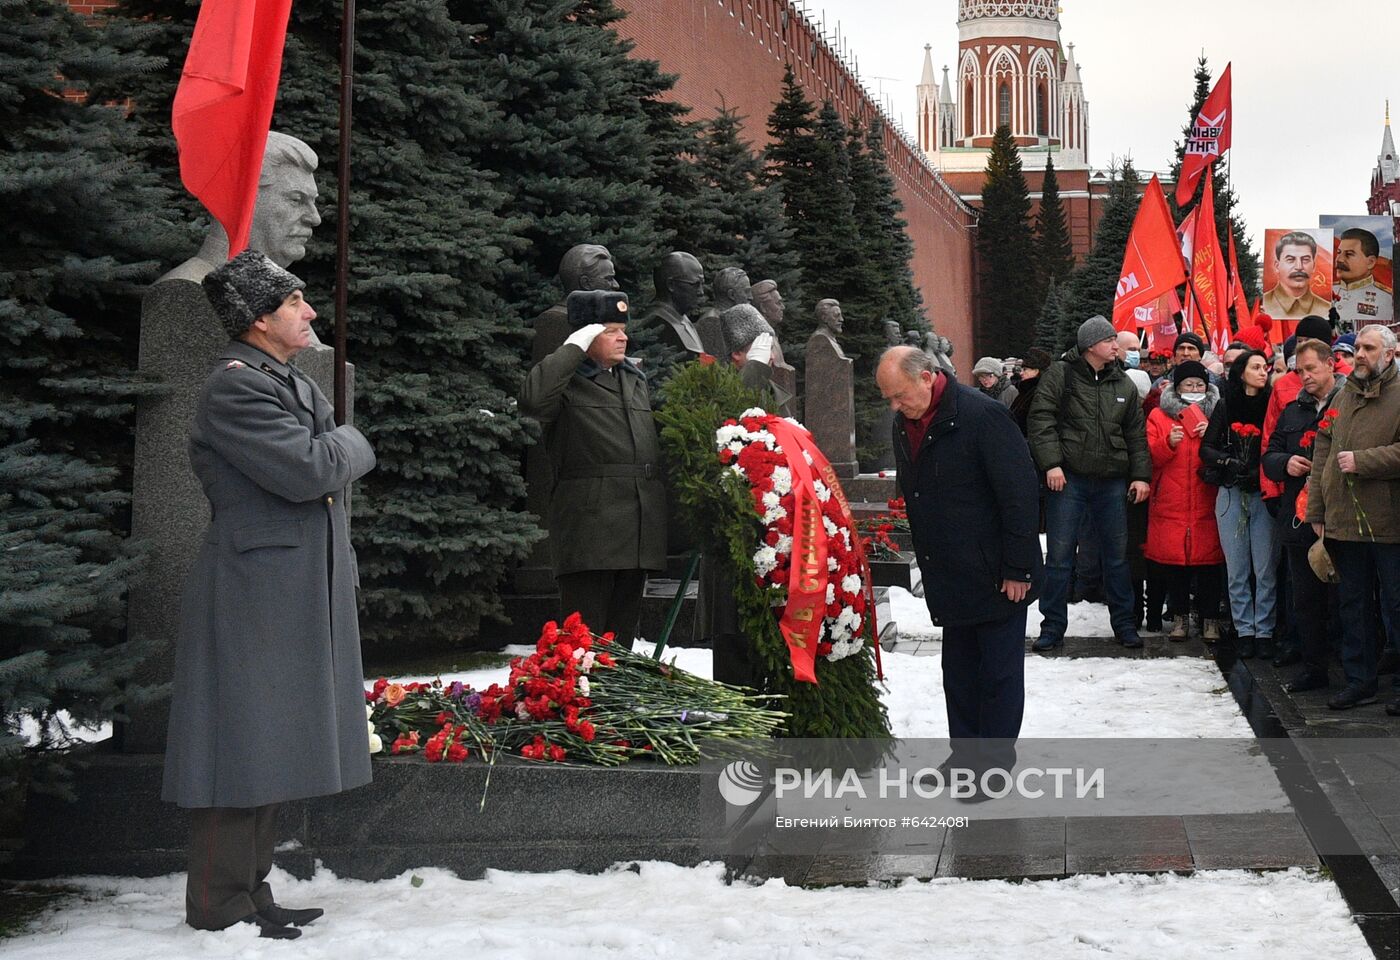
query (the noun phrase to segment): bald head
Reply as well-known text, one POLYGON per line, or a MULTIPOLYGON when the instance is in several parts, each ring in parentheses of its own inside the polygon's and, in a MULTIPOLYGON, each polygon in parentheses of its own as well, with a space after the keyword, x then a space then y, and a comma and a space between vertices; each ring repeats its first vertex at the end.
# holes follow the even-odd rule
POLYGON ((907 345, 890 347, 882 354, 877 367, 876 380, 882 396, 890 405, 891 409, 910 419, 917 419, 926 413, 931 403, 934 383, 937 375, 932 357, 923 351, 907 345))

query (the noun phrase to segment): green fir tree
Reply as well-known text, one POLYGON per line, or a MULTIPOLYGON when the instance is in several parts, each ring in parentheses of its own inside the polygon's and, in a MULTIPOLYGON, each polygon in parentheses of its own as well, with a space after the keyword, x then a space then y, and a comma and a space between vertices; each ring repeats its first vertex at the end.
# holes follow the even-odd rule
POLYGON ((1096 231, 1093 248, 1058 293, 1068 328, 1075 330, 1085 320, 1098 314, 1110 319, 1128 239, 1140 200, 1141 181, 1130 160, 1125 160, 1120 167, 1113 170, 1109 196, 1096 231))
MULTIPOLYGON (((452 644, 477 633, 482 616, 500 615, 499 584, 540 533, 529 515, 517 508, 524 495, 519 465, 523 445, 538 431, 514 407, 527 339, 519 308, 502 298, 507 269, 521 253, 523 223, 506 214, 507 198, 482 155, 502 124, 500 62, 483 51, 481 28, 455 16, 443 0, 395 0, 359 12, 357 34, 348 333, 350 359, 356 366, 356 421, 375 446, 380 465, 357 486, 353 531, 361 577, 362 631, 370 644, 452 644)), ((334 282, 339 4, 312 1, 294 6, 273 127, 304 139, 318 154, 323 218, 306 258, 294 266, 328 322, 334 282)), ((177 70, 148 73, 128 90, 137 106, 132 116, 153 163, 171 156, 168 116, 177 70)), ((176 0, 123 0, 118 17, 152 22, 157 33, 138 46, 182 62, 196 9, 176 0)), ((156 168, 173 181, 177 170, 168 160, 156 168)))
POLYGON ((120 82, 160 66, 155 58, 122 56, 98 29, 52 0, 0 0, 6 26, 0 40, 0 197, 6 212, 6 228, 0 232, 0 718, 0 797, 15 786, 22 756, 30 759, 26 778, 40 791, 66 793, 63 753, 72 724, 95 727, 151 694, 126 683, 149 650, 124 636, 124 593, 139 568, 140 553, 127 537, 134 399, 152 386, 135 377, 140 288, 156 274, 159 259, 176 251, 184 234, 161 215, 159 182, 125 156, 135 148, 120 109, 89 96, 97 81, 120 82), (28 747, 18 734, 28 724, 28 747))
POLYGON ((1009 127, 1000 125, 994 135, 987 165, 977 239, 980 267, 981 318, 976 337, 978 355, 1000 356, 1021 353, 1032 340, 1038 305, 1036 251, 1030 218, 1030 200, 1021 160, 1009 127))
POLYGON ((1052 157, 1048 156, 1042 187, 1042 196, 1036 219, 1036 259, 1043 298, 1047 294, 1052 284, 1062 284, 1075 267, 1073 248, 1052 157))
POLYGON ((1064 331, 1066 324, 1056 279, 1052 278, 1049 282, 1036 323, 1034 345, 1049 352, 1053 356, 1058 357, 1065 347, 1064 331))

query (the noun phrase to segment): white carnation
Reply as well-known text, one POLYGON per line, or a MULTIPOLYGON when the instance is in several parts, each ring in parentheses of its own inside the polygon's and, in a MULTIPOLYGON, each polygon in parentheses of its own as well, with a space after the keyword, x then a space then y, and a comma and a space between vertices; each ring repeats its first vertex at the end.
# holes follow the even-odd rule
POLYGON ((790 470, 786 467, 776 467, 773 472, 771 477, 774 489, 779 495, 785 495, 792 491, 792 476, 790 470))
POLYGON ((369 734, 369 751, 371 755, 382 752, 383 748, 383 743, 381 738, 375 733, 369 734))
POLYGON ((845 593, 858 596, 862 588, 862 582, 859 576, 852 574, 848 574, 841 580, 841 588, 845 593))
POLYGON ((793 541, 792 536, 780 534, 775 549, 780 554, 789 555, 792 553, 793 541))
POLYGON ((835 537, 838 533, 838 529, 834 523, 829 517, 823 516, 822 518, 823 526, 828 537, 835 537))
POLYGON ((590 680, 586 677, 579 677, 578 689, 580 694, 585 697, 590 696, 590 680))
POLYGON ((831 491, 826 485, 819 480, 814 480, 814 489, 819 501, 824 502, 828 501, 831 496, 831 491))
POLYGON ((756 407, 747 409, 740 415, 741 419, 756 418, 761 418, 767 416, 767 411, 761 408, 756 407))
POLYGON ((825 603, 830 604, 835 602, 835 585, 829 582, 826 589, 826 596, 825 603))
POLYGON ((762 502, 766 509, 771 510, 780 506, 781 498, 777 492, 770 491, 762 495, 762 502))
POLYGON ((839 564, 835 557, 828 556, 827 563, 828 572, 836 572, 839 568, 839 564))
POLYGON ((773 547, 765 545, 757 550, 753 557, 756 573, 763 578, 767 576, 777 567, 777 552, 773 547))

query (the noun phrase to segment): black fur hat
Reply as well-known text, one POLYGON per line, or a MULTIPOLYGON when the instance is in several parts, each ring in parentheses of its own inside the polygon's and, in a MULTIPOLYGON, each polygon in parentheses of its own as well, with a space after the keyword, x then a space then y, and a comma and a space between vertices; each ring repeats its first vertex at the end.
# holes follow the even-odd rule
POLYGON ((202 282, 203 289, 216 315, 231 338, 241 337, 258 317, 277 310, 292 292, 306 288, 304 281, 278 265, 263 254, 252 250, 245 250, 207 275, 202 282))
POLYGON ((566 299, 567 319, 570 329, 577 330, 590 324, 627 323, 629 316, 628 296, 624 293, 612 291, 591 290, 571 292, 566 299))

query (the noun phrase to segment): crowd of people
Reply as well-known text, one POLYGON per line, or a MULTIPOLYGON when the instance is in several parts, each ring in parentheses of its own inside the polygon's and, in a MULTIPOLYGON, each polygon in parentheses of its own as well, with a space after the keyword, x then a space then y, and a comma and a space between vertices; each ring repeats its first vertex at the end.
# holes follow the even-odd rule
MULTIPOLYGON (((1339 657, 1344 681, 1327 702, 1337 711, 1377 702, 1379 676, 1400 670, 1400 384, 1397 380, 1395 333, 1381 324, 1338 336, 1330 320, 1312 314, 1281 345, 1274 343, 1272 322, 1265 316, 1240 329, 1224 354, 1216 357, 1196 333, 1182 332, 1167 351, 1142 352, 1139 337, 1095 316, 1078 327, 1076 343, 1059 358, 1035 348, 1018 358, 981 357, 972 371, 978 389, 1006 407, 1025 438, 1041 481, 1042 527, 1046 539, 1041 631, 1031 649, 1044 653, 1063 645, 1070 601, 1106 602, 1115 638, 1125 647, 1141 647, 1141 632, 1230 644, 1239 658, 1268 658, 1276 668, 1298 667, 1285 685, 1292 693, 1329 688, 1328 664, 1339 657)), ((1385 710, 1400 715, 1400 695, 1385 710)))

